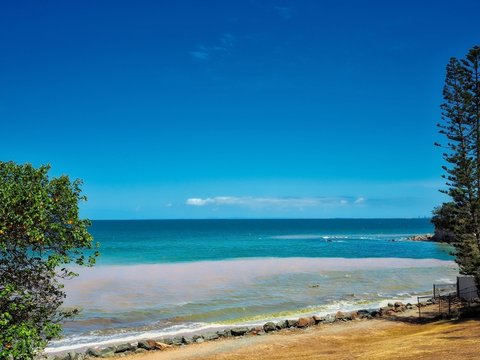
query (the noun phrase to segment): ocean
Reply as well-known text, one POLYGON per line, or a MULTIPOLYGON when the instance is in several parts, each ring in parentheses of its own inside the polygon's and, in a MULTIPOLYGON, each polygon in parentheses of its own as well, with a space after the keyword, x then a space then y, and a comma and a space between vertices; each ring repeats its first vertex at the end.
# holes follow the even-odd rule
POLYGON ((90 231, 100 246, 101 255, 95 267, 76 269, 81 276, 65 282, 67 295, 65 306, 80 308, 80 314, 74 321, 65 323, 63 338, 50 343, 46 350, 52 352, 150 338, 198 333, 238 325, 256 325, 271 320, 291 318, 309 314, 320 314, 364 308, 376 308, 390 301, 415 301, 416 296, 431 292, 433 283, 454 282, 458 271, 451 255, 452 249, 447 244, 408 241, 408 236, 434 232, 428 219, 347 219, 283 220, 165 220, 93 221, 90 231))

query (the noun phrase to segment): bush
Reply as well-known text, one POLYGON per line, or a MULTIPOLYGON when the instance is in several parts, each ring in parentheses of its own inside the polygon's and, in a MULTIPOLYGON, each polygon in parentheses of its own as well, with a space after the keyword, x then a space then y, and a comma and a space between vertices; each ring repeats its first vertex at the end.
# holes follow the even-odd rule
POLYGON ((30 359, 39 351, 45 347, 48 341, 61 333, 61 321, 74 315, 76 311, 65 311, 60 308, 65 297, 62 281, 77 275, 65 266, 69 264, 92 266, 98 253, 93 250, 92 236, 88 233, 89 221, 80 219, 78 203, 87 199, 81 195, 81 180, 71 182, 66 175, 50 179, 48 175, 49 166, 42 166, 37 169, 30 164, 18 165, 12 162, 0 162, 0 359, 30 359))

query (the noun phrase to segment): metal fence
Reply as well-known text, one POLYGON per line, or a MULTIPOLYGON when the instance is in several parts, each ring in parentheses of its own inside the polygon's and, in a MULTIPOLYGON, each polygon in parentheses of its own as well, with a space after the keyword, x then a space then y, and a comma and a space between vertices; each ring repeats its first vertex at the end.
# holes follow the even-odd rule
POLYGON ((457 284, 433 284, 433 291, 432 295, 418 296, 417 298, 418 314, 419 318, 422 317, 422 307, 425 302, 438 305, 438 314, 452 315, 460 309, 469 308, 475 304, 480 302, 478 291, 476 286, 465 288, 464 287, 460 293, 457 290, 457 284))
POLYGON ((438 284, 433 284, 433 299, 437 299, 443 297, 457 294, 457 284, 453 283, 442 283, 438 284))

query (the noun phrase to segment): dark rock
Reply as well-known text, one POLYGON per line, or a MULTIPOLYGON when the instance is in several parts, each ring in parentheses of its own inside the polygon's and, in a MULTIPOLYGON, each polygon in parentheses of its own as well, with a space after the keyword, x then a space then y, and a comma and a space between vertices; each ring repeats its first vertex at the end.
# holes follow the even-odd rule
POLYGON ((395 308, 397 308, 405 305, 401 302, 395 302, 394 305, 395 308))
POLYGON ((172 339, 172 343, 167 345, 182 345, 182 337, 178 336, 173 338, 172 339))
POLYGON ((88 356, 97 357, 101 357, 101 354, 99 349, 92 348, 88 348, 86 352, 86 353, 88 356))
POLYGON ((298 320, 286 320, 287 327, 296 327, 297 321, 298 320))
POLYGON ((232 333, 230 329, 225 329, 223 332, 223 337, 229 338, 227 337, 232 337, 232 333))
POLYGON ((202 339, 203 341, 203 336, 201 335, 195 335, 192 337, 192 341, 195 342, 197 342, 198 339, 202 339))
POLYGON ((237 328, 232 328, 231 331, 232 336, 242 336, 247 333, 249 329, 245 327, 241 327, 237 328))
POLYGON ((370 312, 369 311, 365 309, 362 309, 357 311, 358 318, 362 319, 363 318, 371 318, 370 312))
POLYGON ((127 351, 131 351, 135 350, 136 347, 129 343, 124 343, 126 344, 121 344, 116 346, 116 353, 122 353, 127 351))
POLYGON ((275 325, 277 329, 282 329, 287 328, 287 322, 286 320, 282 320, 282 321, 277 322, 275 325))
POLYGON ((167 344, 169 345, 173 345, 174 343, 172 338, 164 338, 162 341, 162 342, 167 344))
POLYGON ((115 352, 116 348, 112 346, 113 347, 108 347, 100 350, 100 357, 105 358, 111 357, 115 356, 115 352))
POLYGON ((325 319, 326 318, 321 316, 315 315, 311 318, 314 320, 315 324, 318 324, 324 322, 325 319))
POLYGON ((219 335, 216 333, 205 333, 207 334, 203 334, 203 336, 204 340, 208 341, 215 340, 219 338, 219 335))
POLYGON ((155 345, 153 341, 154 340, 149 340, 145 341, 139 341, 137 345, 137 348, 147 350, 153 350, 155 349, 155 345))
POLYGON ((263 325, 263 329, 265 332, 269 332, 276 331, 277 328, 276 327, 275 323, 271 322, 268 322, 263 325))
POLYGON ((192 343, 193 342, 192 338, 188 337, 184 337, 186 336, 182 337, 182 343, 186 345, 188 345, 192 343))

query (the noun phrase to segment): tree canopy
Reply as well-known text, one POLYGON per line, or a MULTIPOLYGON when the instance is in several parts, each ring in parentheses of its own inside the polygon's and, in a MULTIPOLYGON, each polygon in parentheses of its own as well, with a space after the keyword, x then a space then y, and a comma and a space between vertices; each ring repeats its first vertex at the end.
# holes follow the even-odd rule
POLYGON ((61 331, 61 321, 74 315, 75 311, 67 311, 60 308, 66 295, 63 290, 63 281, 76 275, 67 264, 92 266, 98 253, 94 249, 93 240, 88 231, 90 221, 79 218, 79 202, 87 199, 81 193, 81 180, 70 181, 68 176, 50 178, 48 174, 50 166, 41 166, 35 169, 31 164, 20 165, 10 162, 0 162, 0 358, 29 359, 51 339, 59 335, 61 331))

